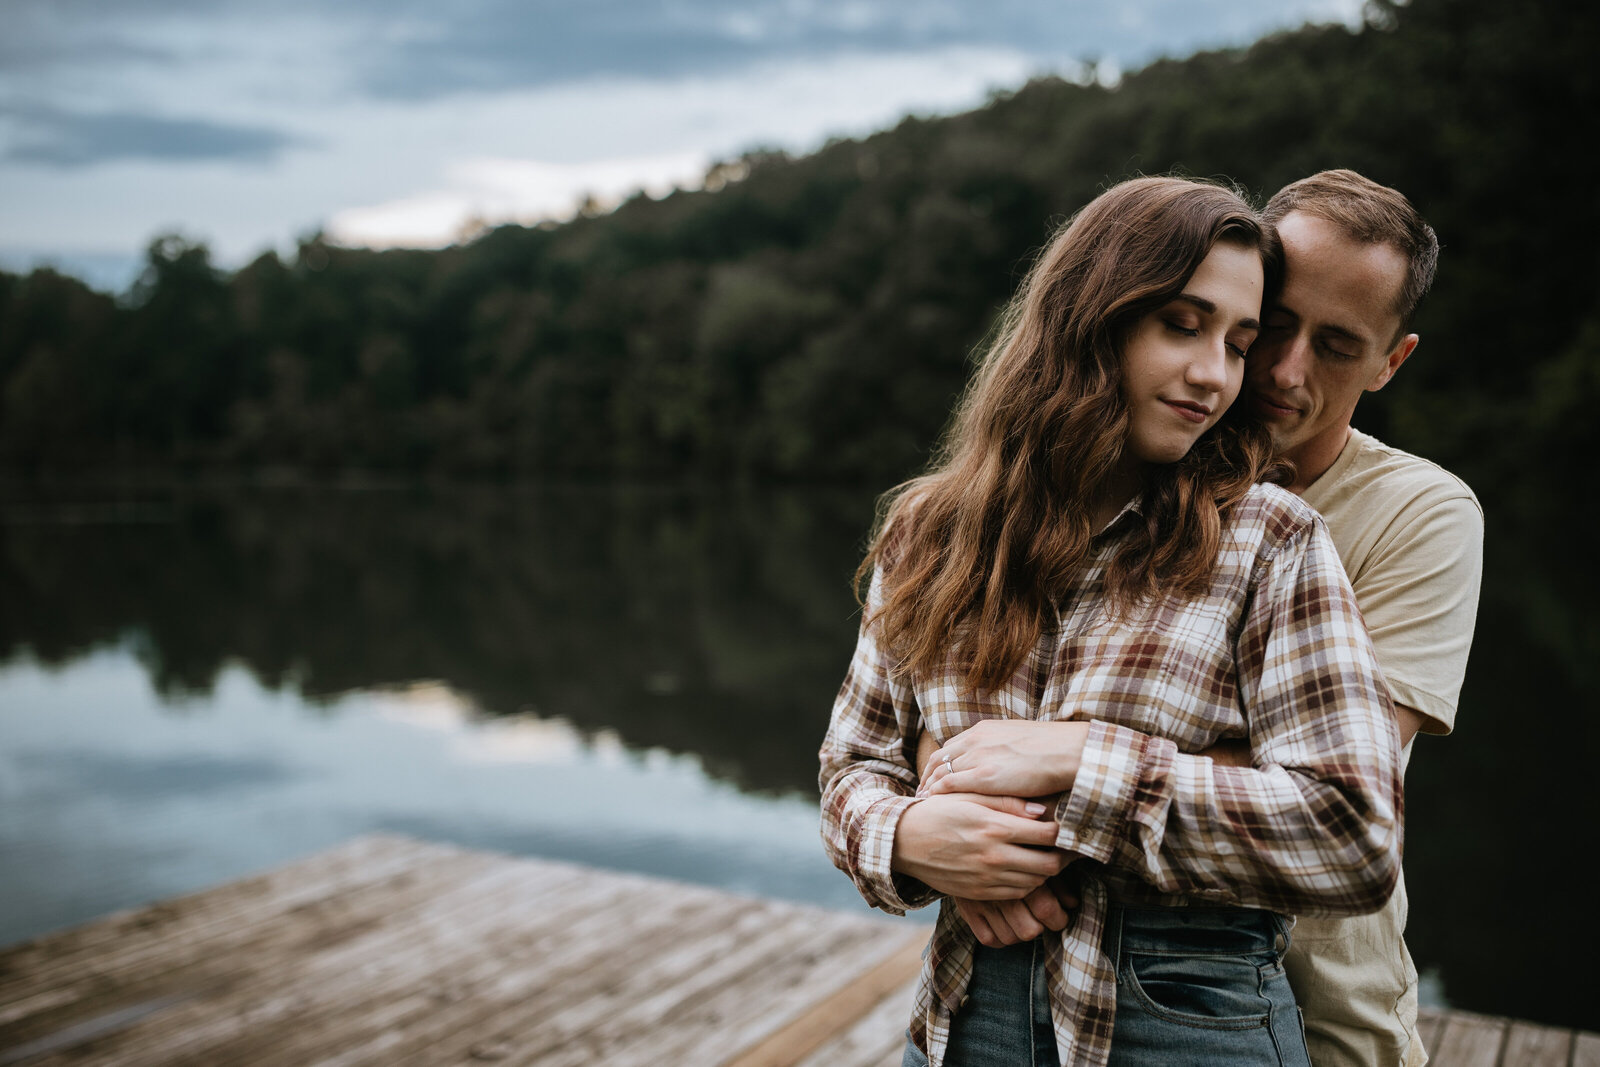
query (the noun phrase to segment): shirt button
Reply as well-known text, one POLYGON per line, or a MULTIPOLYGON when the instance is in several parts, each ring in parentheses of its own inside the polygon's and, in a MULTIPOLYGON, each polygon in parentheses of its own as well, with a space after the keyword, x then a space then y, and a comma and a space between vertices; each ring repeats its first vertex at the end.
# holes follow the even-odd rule
POLYGON ((964 994, 961 999, 960 1003, 960 1007, 964 1008, 967 1004, 971 996, 964 994))

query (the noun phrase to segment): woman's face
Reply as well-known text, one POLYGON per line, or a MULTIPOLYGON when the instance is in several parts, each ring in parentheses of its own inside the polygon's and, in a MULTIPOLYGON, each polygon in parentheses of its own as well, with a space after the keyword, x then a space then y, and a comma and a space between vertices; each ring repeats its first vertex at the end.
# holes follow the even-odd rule
POLYGON ((1245 352, 1257 334, 1265 280, 1259 252, 1242 245, 1219 241, 1201 263, 1178 296, 1137 322, 1123 352, 1123 397, 1130 414, 1127 453, 1147 463, 1171 463, 1180 460, 1204 432, 1214 425, 1238 394, 1243 377, 1245 352))

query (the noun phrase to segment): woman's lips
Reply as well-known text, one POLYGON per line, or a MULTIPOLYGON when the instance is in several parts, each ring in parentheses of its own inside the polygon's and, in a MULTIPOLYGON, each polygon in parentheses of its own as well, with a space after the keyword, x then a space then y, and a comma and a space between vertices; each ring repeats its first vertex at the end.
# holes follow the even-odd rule
POLYGON ((1210 417, 1211 411, 1205 405, 1182 401, 1164 400, 1163 402, 1182 417, 1194 423, 1203 423, 1210 417))

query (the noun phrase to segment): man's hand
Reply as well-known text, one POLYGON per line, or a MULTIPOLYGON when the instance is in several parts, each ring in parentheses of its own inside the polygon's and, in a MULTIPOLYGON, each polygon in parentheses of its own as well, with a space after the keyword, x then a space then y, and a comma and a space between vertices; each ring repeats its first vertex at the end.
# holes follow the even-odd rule
POLYGON ((931 796, 953 793, 974 793, 996 796, 1037 797, 1068 792, 1073 786, 1089 731, 1087 722, 1041 722, 1018 719, 990 719, 981 721, 940 746, 922 779, 922 790, 931 796))
POLYGON ((919 785, 926 782, 933 763, 937 761, 934 754, 939 750, 938 742, 930 732, 925 729, 920 731, 915 762, 919 775, 919 785))
POLYGON ((902 816, 895 833, 891 863, 893 870, 919 880, 944 895, 981 901, 1022 899, 1062 869, 1073 857, 1053 847, 1058 829, 1052 819, 1041 820, 1047 805, 1011 797, 973 796, 934 796, 910 806, 902 816))
POLYGON ((999 947, 1030 941, 1039 936, 1046 930, 1061 931, 1072 922, 1071 912, 1079 906, 1078 898, 1060 886, 1061 879, 1053 878, 1018 901, 980 901, 956 898, 953 902, 981 945, 999 947))

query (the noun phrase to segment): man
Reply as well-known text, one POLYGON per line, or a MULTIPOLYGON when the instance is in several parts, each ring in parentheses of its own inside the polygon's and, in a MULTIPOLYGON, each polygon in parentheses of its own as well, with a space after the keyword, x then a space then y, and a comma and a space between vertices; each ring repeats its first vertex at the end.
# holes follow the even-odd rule
MULTIPOLYGON (((1439 246, 1433 232, 1400 193, 1347 170, 1332 170, 1290 184, 1273 197, 1265 210, 1283 240, 1287 271, 1281 296, 1263 315, 1263 329, 1249 352, 1242 396, 1272 427, 1280 455, 1296 466, 1291 489, 1322 512, 1356 595, 1394 701, 1406 759, 1416 732, 1449 733, 1453 722, 1474 626, 1482 559, 1482 513, 1466 485, 1432 463, 1381 443, 1351 427, 1360 396, 1385 386, 1419 343, 1409 327, 1415 308, 1432 281, 1439 246)), ((1316 1067, 1425 1064, 1427 1056, 1416 1036, 1417 974, 1401 937, 1407 910, 1403 883, 1378 913, 1342 919, 1300 919, 1286 964, 1305 1018, 1309 1049, 1316 1067)), ((958 902, 963 915, 984 944, 1009 944, 1066 926, 1069 914, 1046 885, 1018 902, 958 902)), ((1207 753, 1222 762, 1248 763, 1247 751, 1220 747, 1207 753)), ((925 782, 938 776, 929 742, 918 751, 925 782)))
MULTIPOLYGON (((1395 703, 1406 760, 1416 732, 1446 734, 1452 729, 1475 620, 1482 561, 1483 514, 1473 493, 1449 472, 1352 429, 1350 420, 1363 393, 1383 388, 1415 349, 1419 338, 1408 330, 1416 305, 1432 281, 1438 246, 1433 232, 1401 194, 1347 169, 1322 172, 1285 187, 1270 200, 1264 214, 1279 227, 1288 269, 1281 297, 1264 317, 1262 333, 1250 350, 1242 399, 1270 423, 1281 455, 1296 465, 1291 488, 1323 514, 1356 595, 1395 703)), ((1301 919, 1286 964, 1305 1018, 1312 1060, 1317 1065, 1423 1064, 1428 1058, 1416 1036, 1417 974, 1402 939, 1407 904, 1403 880, 1384 911, 1342 919, 1301 919)))

